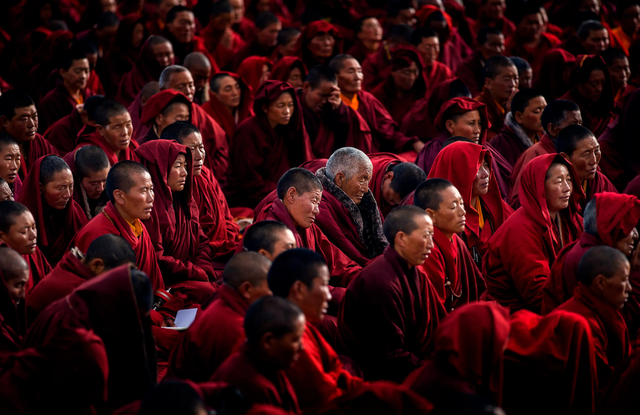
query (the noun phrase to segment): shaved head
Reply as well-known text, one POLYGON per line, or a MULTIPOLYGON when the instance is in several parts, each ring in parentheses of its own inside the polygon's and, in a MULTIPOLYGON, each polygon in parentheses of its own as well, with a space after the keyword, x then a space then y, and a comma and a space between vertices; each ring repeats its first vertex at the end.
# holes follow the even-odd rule
POLYGON ((142 105, 146 104, 146 103, 151 97, 159 92, 160 92, 160 86, 158 82, 154 81, 150 82, 149 82, 142 88, 141 93, 141 97, 142 105))
POLYGON ((258 286, 262 283, 267 280, 268 273, 272 262, 264 256, 254 252, 242 252, 233 256, 226 265, 223 274, 224 283, 230 286, 237 291, 244 282, 250 282, 252 286, 258 286))
POLYGON ((203 53, 199 52, 193 52, 186 56, 183 64, 187 69, 192 70, 192 68, 211 68, 211 64, 208 59, 203 53))
POLYGON ((29 272, 29 266, 20 254, 16 251, 6 246, 0 246, 0 274, 5 282, 23 275, 25 271, 29 272))

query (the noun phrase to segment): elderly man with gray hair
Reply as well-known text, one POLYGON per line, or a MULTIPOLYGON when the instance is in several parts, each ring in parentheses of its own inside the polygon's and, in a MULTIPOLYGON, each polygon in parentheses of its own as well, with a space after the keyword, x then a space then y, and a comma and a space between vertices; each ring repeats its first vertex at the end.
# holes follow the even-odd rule
POLYGON ((316 223, 329 240, 353 260, 363 266, 382 253, 388 244, 382 230, 382 217, 373 194, 368 186, 373 174, 373 166, 371 161, 365 153, 355 148, 345 147, 334 152, 328 160, 326 166, 317 170, 316 174, 323 186, 322 198, 320 204, 320 212, 316 218, 316 223))
POLYGON ((201 133, 207 156, 205 159, 205 165, 214 172, 216 178, 221 185, 226 181, 226 175, 229 159, 229 152, 227 136, 225 132, 219 124, 201 108, 201 106, 194 102, 194 95, 196 91, 196 87, 192 75, 188 69, 183 66, 177 65, 171 65, 164 69, 160 76, 159 82, 161 91, 170 89, 184 94, 193 103, 192 108, 192 117, 191 121, 201 133))

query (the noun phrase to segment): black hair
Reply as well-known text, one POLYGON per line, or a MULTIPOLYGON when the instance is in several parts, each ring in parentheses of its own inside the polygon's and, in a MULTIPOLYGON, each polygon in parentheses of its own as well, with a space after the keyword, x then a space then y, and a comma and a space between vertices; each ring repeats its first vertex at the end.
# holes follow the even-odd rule
POLYGON ((36 105, 30 96, 21 90, 14 89, 4 92, 0 96, 0 116, 4 116, 10 120, 16 115, 16 109, 34 106, 36 105))
POLYGON ((85 255, 85 263, 88 263, 94 259, 101 259, 104 264, 105 271, 130 263, 136 265, 136 257, 131 246, 125 239, 120 236, 111 234, 105 234, 93 240, 89 246, 85 255))
POLYGON ((177 121, 164 128, 160 137, 161 139, 170 140, 174 140, 181 144, 183 144, 184 139, 191 135, 196 133, 200 135, 200 131, 191 123, 187 121, 177 121))
POLYGON ((394 175, 390 183, 390 188, 403 199, 409 194, 416 189, 418 185, 426 180, 427 176, 423 170, 414 163, 408 162, 402 162, 404 163, 399 163, 391 167, 389 171, 392 171, 394 175))
POLYGON ((326 66, 320 65, 312 67, 304 81, 309 83, 312 89, 317 89, 324 81, 329 82, 335 84, 337 83, 337 78, 335 73, 330 69, 326 66))
POLYGON ((96 109, 100 106, 105 98, 103 95, 96 95, 89 97, 85 100, 83 108, 83 112, 86 112, 89 120, 95 121, 95 113, 96 109))
POLYGON ((293 39, 301 33, 298 29, 294 28, 284 28, 278 33, 277 40, 277 45, 286 45, 290 43, 293 39))
POLYGON ((576 124, 567 127, 560 131, 556 139, 555 144, 558 153, 564 153, 571 156, 576 149, 579 142, 583 140, 591 137, 595 138, 594 134, 590 130, 583 126, 576 124))
POLYGON ((415 46, 421 45, 423 38, 427 38, 438 37, 435 31, 428 27, 421 27, 414 30, 411 35, 410 39, 411 39, 410 43, 415 46))
POLYGON ((628 261, 622 252, 612 247, 602 245, 591 248, 583 255, 578 264, 576 274, 579 282, 588 286, 590 286, 595 278, 600 275, 610 278, 620 271, 623 265, 628 261))
POLYGON ((626 55, 623 51, 619 49, 614 47, 610 47, 599 54, 604 59, 606 66, 611 66, 616 59, 627 59, 626 55))
POLYGON ((408 43, 410 43, 412 32, 413 34, 413 29, 409 26, 405 24, 399 24, 395 25, 390 29, 388 39, 396 42, 401 41, 408 43))
POLYGON ((602 30, 607 28, 599 22, 595 20, 587 20, 582 23, 578 29, 577 34, 578 38, 583 41, 589 38, 592 31, 597 31, 602 30))
POLYGON ((310 171, 303 168, 292 168, 283 174, 283 175, 279 180, 277 186, 277 197, 283 201, 289 188, 294 187, 299 195, 316 190, 322 190, 323 188, 319 179, 312 173, 310 171))
POLYGON ((173 7, 172 7, 167 14, 166 21, 167 24, 172 22, 176 19, 178 14, 182 12, 186 12, 193 13, 190 9, 185 6, 178 5, 173 7))
POLYGON ((2 150, 6 147, 10 145, 18 145, 18 142, 11 136, 7 133, 3 131, 0 131, 0 150, 2 150))
POLYGON ((96 24, 96 29, 101 30, 107 27, 113 27, 118 26, 120 20, 117 15, 117 14, 113 12, 108 11, 100 14, 98 17, 96 24))
POLYGON ((75 161, 77 174, 81 180, 96 172, 110 168, 110 163, 108 157, 102 148, 92 145, 88 145, 82 147, 76 151, 75 157, 75 161))
POLYGON ((256 29, 259 31, 264 29, 273 24, 279 23, 280 21, 276 15, 270 12, 261 12, 256 18, 255 23, 256 29))
POLYGON ((391 246, 395 246, 395 238, 398 233, 402 232, 409 235, 419 227, 415 219, 418 217, 427 215, 426 211, 418 207, 409 205, 395 207, 387 216, 385 219, 383 227, 383 233, 391 246))
POLYGON ((256 252, 263 249, 270 253, 273 253, 275 245, 278 240, 278 233, 286 231, 288 229, 286 225, 278 221, 270 220, 264 220, 252 225, 247 229, 243 238, 243 246, 247 251, 256 252))
POLYGON ((416 190, 414 196, 414 205, 424 210, 429 209, 436 211, 438 210, 443 200, 441 193, 453 185, 450 181, 439 178, 432 178, 419 185, 416 190))
POLYGON ((529 62, 522 58, 514 56, 513 56, 509 58, 516 67, 519 73, 526 70, 531 70, 531 66, 530 66, 529 62))
POLYGON ((283 298, 268 296, 260 299, 253 303, 248 309, 245 316, 244 325, 244 329, 247 340, 247 344, 254 347, 258 346, 264 334, 270 333, 277 338, 281 338, 287 334, 292 333, 296 330, 296 322, 303 314, 301 310, 293 303, 283 298))
POLYGON ((232 76, 227 73, 218 73, 212 76, 210 83, 211 91, 218 93, 221 86, 220 84, 222 80, 228 77, 234 78, 232 76))
POLYGON ((482 45, 486 43, 488 40, 489 35, 503 35, 502 31, 498 29, 495 27, 488 27, 486 26, 481 28, 478 32, 476 39, 478 44, 482 45))
POLYGON ((328 62, 328 67, 334 74, 338 74, 342 68, 343 65, 345 61, 351 59, 356 59, 352 56, 347 54, 340 54, 333 57, 329 63, 328 62))
POLYGON ((485 66, 483 68, 483 76, 485 79, 488 78, 494 80, 499 74, 502 68, 511 67, 515 67, 515 65, 508 57, 501 55, 497 55, 490 58, 485 62, 485 66))
POLYGON ((26 212, 29 212, 29 209, 25 206, 19 203, 14 201, 7 200, 5 201, 0 201, 0 232, 8 233, 10 229, 15 223, 15 218, 21 215, 26 212))
POLYGON ((41 185, 45 185, 53 181, 55 174, 62 171, 66 170, 70 170, 68 164, 60 157, 56 155, 49 155, 44 157, 40 165, 40 175, 39 179, 41 185))
POLYGON ((110 119, 117 116, 122 115, 128 112, 127 108, 119 102, 109 99, 104 99, 100 105, 95 109, 94 116, 94 120, 96 124, 105 127, 111 123, 110 119))
POLYGON ((268 280, 269 286, 274 296, 287 298, 291 288, 295 282, 299 280, 303 282, 307 287, 312 288, 314 279, 320 276, 320 270, 327 264, 322 256, 311 250, 304 248, 295 248, 284 252, 277 256, 273 262, 268 274, 268 280))
POLYGON ((198 415, 205 407, 202 399, 199 393, 189 384, 185 382, 177 380, 167 380, 155 386, 147 392, 140 406, 139 415, 198 415))
POLYGON ((578 105, 571 101, 565 100, 556 100, 549 103, 542 113, 541 120, 544 130, 548 135, 547 125, 552 124, 559 127, 565 119, 567 112, 580 111, 578 105))
POLYGON ((533 89, 529 89, 525 88, 518 91, 515 95, 512 100, 511 109, 511 114, 515 115, 516 112, 524 113, 525 110, 529 104, 532 99, 539 97, 544 95, 533 89))
POLYGON ((112 166, 109 172, 106 183, 106 190, 107 196, 113 204, 115 200, 113 193, 118 189, 127 194, 135 184, 133 177, 136 174, 149 174, 148 170, 142 164, 128 160, 121 161, 112 166))
POLYGON ((261 282, 266 281, 271 262, 268 258, 255 252, 240 252, 232 257, 227 263, 223 272, 223 282, 236 290, 245 282, 248 281, 254 286, 258 285, 261 282))

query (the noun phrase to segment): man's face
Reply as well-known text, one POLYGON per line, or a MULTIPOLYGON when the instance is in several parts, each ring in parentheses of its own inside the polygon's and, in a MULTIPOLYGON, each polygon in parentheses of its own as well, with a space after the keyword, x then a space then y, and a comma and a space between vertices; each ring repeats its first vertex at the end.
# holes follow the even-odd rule
POLYGON ((614 59, 610 67, 608 67, 613 85, 614 91, 619 91, 624 90, 627 86, 628 81, 630 77, 630 67, 628 59, 625 57, 618 59, 614 59))
POLYGON ((193 162, 193 173, 194 177, 200 176, 202 169, 204 165, 204 161, 206 156, 206 151, 203 142, 202 137, 200 133, 193 133, 188 136, 182 140, 182 144, 187 147, 191 149, 192 158, 193 162))
POLYGON ((319 205, 322 195, 322 190, 317 190, 308 192, 301 194, 294 192, 291 200, 286 204, 289 212, 296 225, 304 229, 308 229, 315 221, 316 216, 319 214, 319 205))
POLYGON ((313 279, 312 286, 308 287, 302 283, 300 287, 300 298, 296 301, 299 305, 308 321, 315 322, 319 322, 323 320, 328 308, 328 303, 332 297, 329 291, 329 282, 330 276, 329 271, 326 265, 322 265, 319 270, 319 275, 313 279))
POLYGON ((523 89, 527 88, 528 89, 532 88, 533 80, 533 74, 532 69, 529 68, 522 71, 519 71, 518 76, 518 87, 519 89, 523 89))
POLYGON ((542 17, 540 13, 525 16, 517 27, 517 31, 518 35, 522 40, 526 42, 530 42, 537 41, 540 37, 542 33, 542 28, 543 24, 542 17))
POLYGON ((344 173, 338 173, 334 180, 336 185, 342 189, 357 206, 361 203, 364 196, 369 190, 368 186, 372 176, 372 165, 361 163, 356 174, 349 178, 346 177, 344 173))
POLYGON ((106 168, 95 172, 91 172, 87 177, 85 177, 81 180, 81 184, 89 199, 98 199, 103 193, 105 189, 106 181, 110 168, 106 168))
POLYGON ((43 199, 47 205, 56 210, 61 210, 65 208, 73 196, 73 188, 74 182, 72 173, 69 169, 65 169, 54 174, 51 181, 44 185, 40 184, 43 199))
POLYGON ((13 201, 14 199, 13 193, 10 188, 8 183, 4 182, 3 181, 1 185, 0 183, 0 201, 10 200, 13 201))
POLYGON ((64 69, 60 69, 60 73, 62 77, 64 85, 70 88, 84 90, 86 87, 90 71, 89 63, 87 59, 80 59, 71 61, 73 62, 69 70, 64 69))
POLYGON ((375 17, 371 17, 366 19, 362 24, 361 32, 357 34, 358 38, 363 41, 367 41, 378 42, 382 40, 383 32, 382 27, 379 22, 375 17))
POLYGON ((233 20, 231 13, 221 13, 214 16, 212 15, 209 21, 209 28, 212 29, 216 33, 221 34, 225 32, 226 30, 230 28, 233 20))
POLYGON ((273 261, 279 255, 283 252, 297 247, 297 245, 294 234, 290 229, 286 229, 278 232, 276 236, 277 236, 277 240, 274 245, 272 251, 268 253, 267 258, 273 261))
POLYGON ((485 85, 490 92, 493 98, 501 105, 506 104, 514 91, 514 90, 518 88, 519 81, 517 68, 514 66, 508 66, 504 67, 500 67, 500 71, 494 79, 485 78, 485 85))
POLYGON ((420 74, 420 70, 415 62, 411 62, 410 66, 405 68, 399 69, 395 71, 392 71, 392 75, 396 88, 402 91, 407 91, 411 90, 417 79, 420 74))
POLYGON ((293 68, 290 72, 287 81, 290 85, 297 89, 303 87, 303 82, 302 73, 300 69, 298 68, 293 68))
POLYGON ((153 184, 149 173, 145 172, 143 173, 135 173, 132 177, 134 184, 127 193, 119 189, 114 190, 114 195, 116 203, 120 208, 124 214, 122 215, 129 221, 137 219, 141 220, 145 220, 150 218, 153 206, 154 196, 153 184))
POLYGON ((316 88, 314 90, 308 82, 303 85, 303 95, 306 106, 315 112, 320 112, 327 103, 329 98, 334 91, 338 89, 337 84, 327 81, 322 81, 320 85, 316 88))
POLYGON ((630 257, 634 249, 634 244, 638 239, 639 235, 637 229, 634 227, 629 234, 625 236, 621 239, 615 242, 614 247, 621 252, 627 257, 630 257))
POLYGON ((21 271, 20 275, 14 277, 5 282, 8 291, 11 298, 16 306, 20 304, 20 302, 24 301, 26 296, 26 292, 25 288, 28 281, 30 277, 30 273, 28 269, 21 271))
POLYGON ((435 37, 423 38, 421 42, 417 47, 417 49, 420 53, 427 67, 432 66, 437 59, 439 55, 440 51, 440 46, 439 39, 436 35, 435 37))
POLYGON ((177 102, 170 105, 169 111, 164 115, 159 113, 155 120, 159 135, 163 133, 161 132, 168 126, 178 121, 189 121, 190 117, 190 113, 189 108, 186 104, 177 102))
POLYGON ((542 114, 547 104, 545 98, 542 96, 538 96, 530 100, 522 115, 518 111, 515 116, 516 122, 527 132, 534 132, 541 133, 543 130, 541 119, 542 114))
POLYGON ((483 8, 485 16, 492 20, 496 20, 504 18, 504 13, 506 8, 506 4, 505 0, 488 0, 483 8))
POLYGON ((282 29, 282 26, 280 22, 276 22, 269 25, 263 29, 257 32, 257 40, 259 44, 266 48, 273 47, 277 45, 277 38, 279 33, 282 29))
POLYGON ((607 30, 604 28, 600 30, 591 30, 588 37, 582 43, 582 45, 588 54, 598 54, 602 52, 607 49, 610 45, 609 35, 607 30))
POLYGON ((447 120, 445 124, 446 129, 450 133, 452 137, 458 136, 470 139, 477 144, 479 141, 482 131, 482 123, 479 111, 474 109, 473 111, 469 111, 459 116, 455 119, 447 120))
POLYGON ((172 74, 169 80, 168 88, 182 93, 192 102, 194 97, 195 91, 195 84, 192 77, 190 72, 188 70, 172 74))
POLYGON ((503 34, 489 34, 485 43, 478 46, 484 60, 487 60, 493 56, 502 55, 505 50, 505 40, 503 34))
POLYGON ((5 131, 18 142, 22 143, 34 140, 38 127, 38 116, 35 105, 21 108, 17 108, 14 110, 15 114, 13 118, 8 119, 4 116, 0 117, 0 120, 5 131))
POLYGON ((109 124, 105 126, 97 125, 96 129, 102 136, 110 147, 115 151, 127 150, 131 141, 133 129, 131 118, 128 112, 109 118, 109 124))
POLYGON ((156 10, 159 18, 162 22, 166 22, 166 18, 169 11, 174 7, 180 5, 184 5, 182 0, 161 0, 156 10))
POLYGON ((450 235, 464 232, 466 223, 466 213, 463 200, 458 190, 453 185, 440 192, 442 200, 437 211, 428 210, 435 226, 444 233, 450 235))
POLYGON ((547 127, 550 136, 555 139, 561 130, 571 125, 575 124, 582 125, 582 119, 581 114, 579 110, 575 111, 568 111, 564 112, 564 117, 562 121, 558 127, 550 123, 547 127))
POLYGON ((218 92, 212 92, 213 95, 226 107, 231 110, 235 110, 240 105, 242 92, 239 82, 234 78, 230 76, 227 76, 220 80, 218 92))
POLYGON ((335 38, 331 34, 327 33, 322 33, 312 38, 308 45, 308 48, 312 55, 318 59, 326 59, 332 56, 335 43, 335 38))
POLYGON ((398 205, 403 201, 401 195, 394 191, 391 186, 394 176, 394 171, 388 171, 385 175, 383 180, 382 189, 383 197, 388 204, 392 206, 398 205))
POLYGON ((0 149, 0 178, 4 179, 9 184, 13 184, 18 174, 21 163, 21 156, 19 146, 16 144, 9 144, 0 149))
POLYGON ((193 13, 189 11, 182 11, 177 14, 175 18, 171 23, 167 23, 167 27, 170 33, 175 37, 178 42, 185 43, 191 42, 193 39, 195 31, 195 19, 193 13))
POLYGON ((280 55, 284 57, 290 56, 294 56, 296 52, 297 47, 297 43, 301 35, 300 33, 299 33, 292 37, 292 38, 287 44, 283 45, 279 45, 279 46, 278 50, 280 55))
POLYGON ((167 42, 154 45, 151 47, 153 55, 156 61, 161 68, 165 68, 173 64, 174 60, 174 56, 173 49, 171 43, 167 42))
POLYGON ((596 69, 591 71, 590 75, 586 82, 577 85, 577 88, 581 95, 582 95, 588 100, 592 102, 596 102, 600 100, 606 84, 606 77, 604 71, 596 69))
POLYGON ((272 336, 269 339, 263 346, 270 361, 273 365, 279 369, 286 369, 291 367, 298 359, 300 352, 304 349, 302 339, 307 321, 302 313, 295 322, 294 331, 286 334, 279 338, 272 336))
POLYGON ((232 16, 233 20, 232 22, 233 24, 240 23, 244 17, 244 13, 245 9, 243 0, 229 0, 229 3, 232 9, 232 16))
POLYGON ((362 87, 363 75, 362 68, 356 59, 347 59, 343 62, 342 67, 337 75, 338 85, 341 91, 350 94, 355 94, 361 91, 362 87))
POLYGON ((15 217, 14 224, 9 229, 8 233, 0 232, 0 236, 5 243, 21 255, 29 255, 34 253, 37 247, 37 230, 35 221, 32 214, 27 211, 15 217))
MULTIPOLYGON (((414 219, 418 227, 411 233, 402 235, 403 246, 399 247, 400 254, 410 265, 415 266, 422 265, 427 258, 434 246, 433 239, 433 223, 431 218, 427 214, 418 216, 414 219)), ((398 243, 396 238, 396 245, 398 243)))
POLYGON ((416 24, 416 12, 414 8, 409 8, 400 10, 396 19, 396 24, 405 24, 412 27, 416 24))
POLYGON ((569 157, 567 157, 575 169, 580 181, 589 180, 594 178, 596 174, 598 165, 601 158, 601 153, 599 144, 596 138, 591 136, 578 142, 574 151, 569 157))
POLYGON ((640 5, 633 5, 625 9, 623 16, 620 23, 622 28, 624 32, 632 37, 637 34, 640 27, 640 5))
POLYGON ((211 67, 198 66, 188 68, 192 76, 196 90, 198 92, 203 90, 210 77, 211 73, 211 67))
POLYGON ((629 262, 625 262, 620 268, 621 269, 610 278, 604 278, 602 285, 602 294, 606 302, 617 309, 622 309, 628 300, 629 295, 632 290, 629 280, 630 268, 629 262))

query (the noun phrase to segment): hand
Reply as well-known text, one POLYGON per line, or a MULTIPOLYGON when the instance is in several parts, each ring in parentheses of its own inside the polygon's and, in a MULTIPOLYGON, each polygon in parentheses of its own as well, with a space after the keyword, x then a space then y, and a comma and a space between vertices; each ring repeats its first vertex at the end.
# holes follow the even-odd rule
POLYGON ((241 219, 236 222, 239 227, 241 232, 243 232, 246 228, 248 226, 252 224, 254 220, 250 219, 241 219))
POLYGON ((340 96, 340 91, 339 86, 338 88, 336 84, 332 87, 332 91, 327 101, 330 103, 333 109, 334 110, 338 109, 342 103, 340 96))
POLYGON ((417 141, 413 143, 413 149, 419 154, 425 145, 422 141, 418 140, 417 141))
POLYGON ((631 271, 640 271, 640 244, 638 244, 634 250, 631 256, 631 271))
POLYGON ((175 323, 175 319, 171 318, 167 318, 166 320, 165 318, 165 326, 168 327, 176 327, 175 323))
POLYGON ((230 49, 232 45, 233 36, 232 35, 232 30, 231 28, 227 28, 224 33, 220 41, 223 46, 230 49))
POLYGON ((515 88, 512 92, 507 102, 505 110, 506 112, 507 113, 511 111, 511 104, 514 96, 519 92, 518 88, 515 88))

